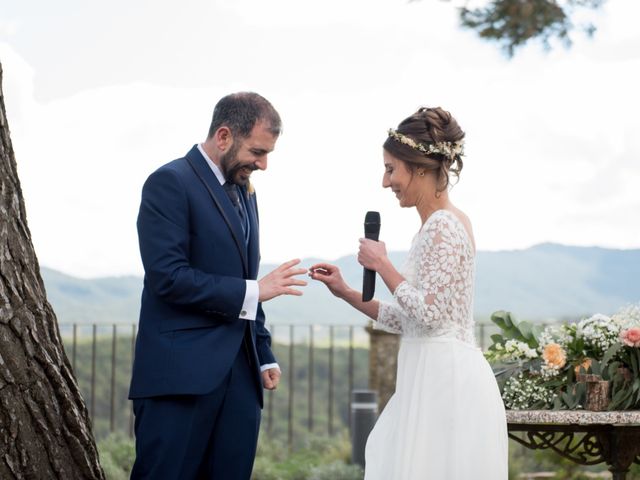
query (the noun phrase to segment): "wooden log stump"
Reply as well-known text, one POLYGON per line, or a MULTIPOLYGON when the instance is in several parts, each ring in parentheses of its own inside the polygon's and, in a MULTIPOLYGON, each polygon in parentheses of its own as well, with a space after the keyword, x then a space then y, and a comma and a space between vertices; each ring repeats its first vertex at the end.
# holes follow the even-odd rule
POLYGON ((576 377, 578 381, 586 383, 586 398, 585 409, 592 411, 602 411, 606 410, 609 404, 609 381, 603 380, 600 375, 590 374, 580 374, 576 377))

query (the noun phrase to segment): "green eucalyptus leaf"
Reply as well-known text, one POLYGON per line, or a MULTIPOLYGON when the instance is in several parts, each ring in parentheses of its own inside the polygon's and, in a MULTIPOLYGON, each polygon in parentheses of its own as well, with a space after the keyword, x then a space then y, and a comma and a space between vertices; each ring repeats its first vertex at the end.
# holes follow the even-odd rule
POLYGON ((494 323, 503 331, 508 329, 508 327, 502 318, 495 318, 497 319, 493 319, 494 323))
POLYGON ((578 374, 584 374, 588 373, 588 369, 585 369, 583 365, 579 366, 578 374))
POLYGON ((629 391, 623 389, 623 390, 618 391, 615 395, 613 395, 611 404, 617 408, 620 404, 622 404, 630 393, 629 391))
POLYGON ((582 383, 576 385, 576 396, 578 399, 579 403, 585 403, 586 395, 586 384, 582 383))
POLYGON ((506 312, 506 315, 504 316, 504 320, 507 326, 508 327, 512 327, 516 324, 515 319, 512 315, 511 312, 506 312))
POLYGON ((627 396, 629 392, 623 388, 613 394, 611 398, 614 402, 620 402, 627 396))
POLYGON ((532 333, 536 339, 540 337, 540 336, 544 330, 544 328, 542 325, 536 324, 534 325, 533 326, 532 333))
POLYGON ((506 323, 505 318, 508 314, 507 312, 501 310, 493 313, 490 318, 492 322, 496 324, 499 327, 504 330, 504 329, 508 328, 506 323))
POLYGON ((634 397, 631 393, 624 403, 622 409, 625 410, 630 409, 634 402, 634 397))
POLYGON ((528 340, 533 338, 533 328, 531 324, 529 322, 523 321, 524 322, 520 322, 517 326, 520 331, 521 334, 524 338, 528 340))
POLYGON ((638 361, 638 357, 636 356, 632 353, 630 357, 631 357, 631 371, 633 372, 633 376, 636 377, 640 374, 639 370, 638 365, 640 362, 638 361))
POLYGON ((561 395, 563 401, 568 408, 571 409, 573 408, 574 400, 568 393, 562 392, 561 395))
POLYGON ((604 354, 600 362, 604 365, 608 364, 614 356, 620 349, 623 346, 619 343, 617 343, 610 347, 604 354))

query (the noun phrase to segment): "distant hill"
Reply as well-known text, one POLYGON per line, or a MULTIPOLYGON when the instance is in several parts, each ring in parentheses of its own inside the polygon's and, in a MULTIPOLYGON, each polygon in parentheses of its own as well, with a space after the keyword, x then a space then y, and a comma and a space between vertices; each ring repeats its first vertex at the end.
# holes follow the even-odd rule
MULTIPOLYGON (((478 320, 487 319, 493 311, 503 309, 512 311, 519 319, 542 320, 552 318, 575 318, 597 312, 612 313, 624 304, 640 302, 640 250, 618 250, 593 247, 576 247, 553 244, 543 244, 519 251, 478 252, 475 303, 475 315, 478 320)), ((132 323, 137 321, 142 281, 140 277, 111 277, 85 280, 72 277, 44 267, 42 273, 49 298, 61 322, 119 322, 132 323)), ((331 324, 365 324, 365 318, 342 302, 333 298, 323 285, 311 281, 304 291, 304 297, 281 297, 265 304, 265 309, 270 323, 331 324)), ((361 285, 362 269, 353 255, 332 262, 340 267, 347 282, 355 287, 361 285)), ((390 257, 396 266, 401 266, 407 252, 391 252, 390 257)), ((389 299, 390 295, 379 279, 376 289, 378 298, 389 299)), ((316 263, 318 259, 304 259, 302 264, 306 267, 316 263)), ((276 265, 262 265, 261 272, 269 272, 276 265)))
POLYGON ((573 247, 554 244, 541 244, 525 250, 494 252, 479 252, 477 263, 475 310, 477 315, 487 316, 497 309, 510 310, 521 318, 525 317, 535 319, 546 318, 577 317, 598 312, 608 314, 613 313, 625 304, 640 302, 640 249, 620 250, 595 247, 573 247))
POLYGON ((55 311, 59 322, 74 323, 132 323, 137 322, 142 288, 142 277, 130 276, 89 279, 76 278, 48 268, 42 267, 41 272, 44 281, 48 299, 55 311))

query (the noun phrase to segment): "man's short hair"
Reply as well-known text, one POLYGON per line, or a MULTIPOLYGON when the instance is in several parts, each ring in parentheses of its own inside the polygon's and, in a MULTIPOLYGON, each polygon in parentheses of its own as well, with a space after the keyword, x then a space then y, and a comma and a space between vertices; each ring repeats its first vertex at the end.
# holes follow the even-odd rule
POLYGON ((241 92, 228 95, 219 100, 214 109, 212 120, 207 138, 211 138, 220 127, 225 126, 229 128, 233 136, 241 138, 247 138, 258 121, 265 121, 269 130, 274 136, 279 136, 282 128, 280 116, 271 103, 259 94, 252 92, 241 92))

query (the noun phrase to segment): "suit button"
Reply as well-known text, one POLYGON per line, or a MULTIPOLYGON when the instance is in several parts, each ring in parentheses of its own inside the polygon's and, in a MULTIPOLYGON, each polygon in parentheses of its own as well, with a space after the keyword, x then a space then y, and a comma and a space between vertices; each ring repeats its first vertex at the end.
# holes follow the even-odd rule
POLYGON ((240 317, 241 316, 243 317, 247 315, 247 312, 244 310, 243 309, 240 313, 240 317))

